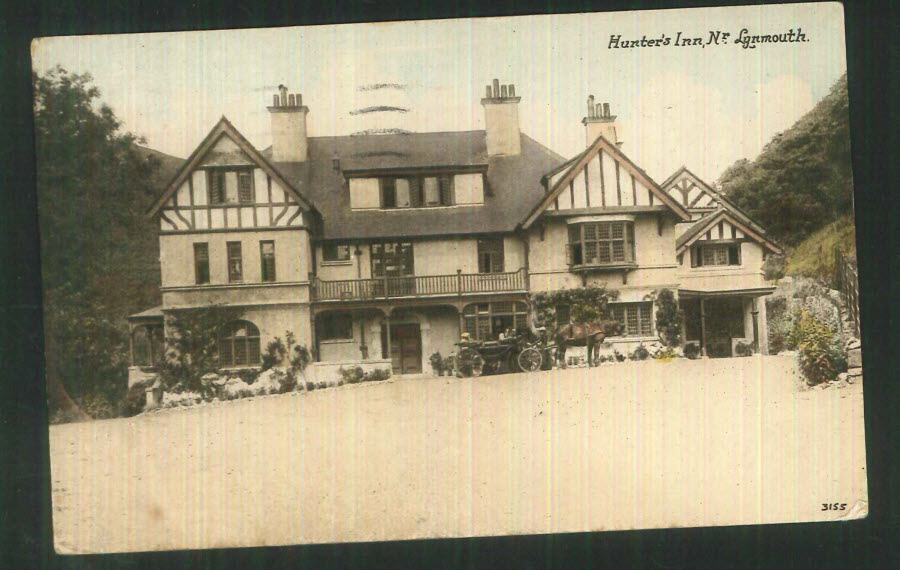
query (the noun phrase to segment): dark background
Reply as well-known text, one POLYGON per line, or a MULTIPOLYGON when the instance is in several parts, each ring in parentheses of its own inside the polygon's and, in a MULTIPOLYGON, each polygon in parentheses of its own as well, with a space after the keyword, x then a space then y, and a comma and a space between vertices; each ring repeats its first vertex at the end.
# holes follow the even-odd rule
POLYGON ((604 2, 460 1, 441 7, 429 2, 302 2, 298 0, 227 2, 147 1, 2 0, 0 10, 0 242, 0 568, 157 568, 282 567, 388 568, 451 567, 579 568, 593 566, 656 568, 890 567, 897 564, 898 515, 894 456, 898 447, 895 351, 896 308, 898 253, 897 120, 898 19, 893 2, 846 3, 845 12, 863 342, 865 354, 865 409, 870 511, 868 519, 852 522, 637 531, 182 552, 58 557, 53 553, 52 538, 46 396, 43 374, 40 274, 33 145, 30 40, 38 36, 192 30, 642 9, 740 4, 735 2, 608 1, 604 2))

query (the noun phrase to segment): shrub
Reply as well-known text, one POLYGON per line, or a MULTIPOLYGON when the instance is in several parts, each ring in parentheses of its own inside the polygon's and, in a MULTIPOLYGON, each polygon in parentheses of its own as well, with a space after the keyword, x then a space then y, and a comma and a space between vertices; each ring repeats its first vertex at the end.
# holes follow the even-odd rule
POLYGON ((316 389, 316 384, 312 382, 306 382, 305 387, 307 391, 312 391, 316 389))
POLYGON ((738 342, 734 347, 735 355, 740 357, 744 357, 752 355, 754 351, 752 344, 742 342, 738 342))
POLYGON ((166 358, 160 373, 160 378, 167 389, 181 383, 193 390, 200 390, 200 379, 204 374, 215 371, 218 366, 218 351, 217 340, 219 330, 228 323, 240 318, 244 310, 222 305, 210 305, 205 307, 180 311, 166 315, 166 329, 169 334, 166 338, 166 358))
POLYGON ((444 369, 443 366, 444 360, 440 352, 435 352, 430 356, 429 361, 435 374, 439 376, 441 375, 444 369))
POLYGON ((377 368, 365 374, 365 381, 383 381, 389 379, 391 375, 391 370, 386 368, 377 368))
POLYGON ((146 402, 146 390, 152 386, 158 380, 154 377, 150 377, 135 383, 129 387, 119 406, 120 416, 127 417, 133 416, 142 412, 146 402))
POLYGON ((660 338, 667 347, 674 347, 681 344, 682 324, 684 315, 683 311, 680 307, 673 291, 669 289, 661 289, 656 296, 657 309, 656 314, 656 325, 659 332, 660 338))
POLYGON ((285 359, 287 354, 287 349, 284 343, 279 337, 276 337, 266 345, 266 349, 262 357, 261 367, 263 372, 282 363, 285 359))
POLYGON ((663 349, 658 351, 653 357, 654 359, 666 362, 670 361, 678 357, 678 352, 672 347, 667 347, 663 349))
POLYGON ((846 366, 846 361, 842 354, 835 330, 822 323, 806 310, 799 310, 795 320, 790 339, 791 344, 796 347, 799 352, 801 370, 810 385, 815 385, 835 379, 842 366, 846 366))
POLYGON ((635 361, 641 361, 646 360, 649 356, 649 352, 646 347, 645 348, 641 343, 632 353, 628 358, 635 361))
POLYGON ((603 318, 609 318, 608 303, 618 297, 618 290, 609 290, 601 286, 591 284, 585 287, 559 290, 548 293, 535 293, 532 297, 532 304, 534 312, 534 321, 537 326, 545 326, 551 330, 555 328, 557 321, 557 310, 562 306, 568 307, 570 321, 574 323, 584 323, 593 322, 603 318))
POLYGON ((689 359, 696 359, 701 355, 701 350, 699 344, 695 342, 690 342, 685 344, 684 349, 684 356, 689 359))
POLYGON ((624 355, 620 353, 616 350, 614 350, 614 356, 616 361, 620 362, 624 362, 626 359, 625 355, 624 355))
POLYGON ((338 370, 340 379, 345 383, 349 383, 352 384, 364 381, 365 374, 362 368, 358 366, 346 369, 341 366, 338 370))

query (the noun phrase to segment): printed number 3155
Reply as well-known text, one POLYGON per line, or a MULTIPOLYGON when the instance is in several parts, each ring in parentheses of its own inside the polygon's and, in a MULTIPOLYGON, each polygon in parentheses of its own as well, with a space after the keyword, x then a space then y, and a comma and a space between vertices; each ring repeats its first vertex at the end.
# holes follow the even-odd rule
POLYGON ((822 503, 822 511, 831 510, 846 510, 847 503, 822 503))

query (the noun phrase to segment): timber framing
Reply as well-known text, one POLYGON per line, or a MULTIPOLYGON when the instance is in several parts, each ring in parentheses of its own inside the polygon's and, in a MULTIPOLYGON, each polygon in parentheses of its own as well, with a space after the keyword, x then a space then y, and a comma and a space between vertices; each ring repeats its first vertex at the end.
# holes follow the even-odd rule
POLYGON ((598 152, 607 152, 615 163, 617 193, 621 194, 620 169, 627 171, 632 177, 640 182, 665 205, 684 221, 690 221, 691 217, 687 209, 675 200, 649 177, 645 172, 631 161, 616 145, 611 143, 601 135, 584 151, 569 161, 545 175, 546 181, 555 174, 562 171, 567 164, 569 168, 548 191, 544 198, 536 205, 520 225, 524 229, 528 229, 565 189, 569 188, 571 184, 598 152))
POLYGON ((699 208, 695 206, 703 193, 707 194, 722 207, 730 211, 736 216, 742 219, 743 222, 750 225, 755 229, 757 233, 765 233, 765 230, 746 213, 730 200, 723 194, 705 182, 685 166, 682 166, 659 186, 668 194, 669 189, 673 187, 679 181, 685 179, 689 181, 698 188, 701 192, 700 196, 696 197, 691 203, 687 203, 687 195, 684 196, 685 206, 692 210, 699 211, 713 211, 717 208, 699 208))
POLYGON ((305 209, 319 214, 314 204, 302 195, 297 188, 282 176, 227 119, 223 116, 183 165, 159 199, 146 212, 147 217, 153 217, 163 208, 167 200, 173 196, 184 182, 190 179, 192 174, 199 166, 204 157, 223 135, 230 137, 247 156, 273 180, 277 182, 305 209))
POLYGON ((762 234, 728 210, 723 207, 716 213, 709 215, 696 224, 683 235, 678 238, 678 246, 675 255, 681 255, 694 243, 715 226, 725 220, 739 229, 752 239, 775 254, 783 253, 782 247, 762 234))

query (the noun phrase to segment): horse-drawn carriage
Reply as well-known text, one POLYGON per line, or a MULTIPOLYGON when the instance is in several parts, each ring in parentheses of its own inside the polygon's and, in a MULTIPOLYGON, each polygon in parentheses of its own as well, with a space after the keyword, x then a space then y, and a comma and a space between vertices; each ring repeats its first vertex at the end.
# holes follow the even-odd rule
POLYGON ((516 372, 532 372, 543 369, 549 369, 553 361, 561 362, 564 368, 566 350, 570 346, 583 346, 587 348, 589 366, 593 366, 594 352, 604 341, 606 337, 621 334, 623 326, 617 321, 604 320, 583 325, 565 325, 556 331, 553 344, 548 344, 545 328, 536 329, 536 333, 509 335, 496 341, 469 341, 466 334, 461 342, 455 343, 458 348, 454 359, 454 374, 459 377, 516 372))

